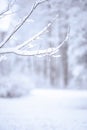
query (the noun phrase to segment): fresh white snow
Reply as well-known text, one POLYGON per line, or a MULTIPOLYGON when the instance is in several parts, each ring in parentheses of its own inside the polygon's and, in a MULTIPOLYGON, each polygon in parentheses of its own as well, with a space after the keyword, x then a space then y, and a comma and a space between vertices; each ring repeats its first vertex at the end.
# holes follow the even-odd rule
POLYGON ((5 99, 1 98, 0 101, 0 130, 87 130, 87 92, 85 91, 65 90, 47 89, 33 89, 30 94, 30 95, 25 97, 19 98, 9 99, 5 99))

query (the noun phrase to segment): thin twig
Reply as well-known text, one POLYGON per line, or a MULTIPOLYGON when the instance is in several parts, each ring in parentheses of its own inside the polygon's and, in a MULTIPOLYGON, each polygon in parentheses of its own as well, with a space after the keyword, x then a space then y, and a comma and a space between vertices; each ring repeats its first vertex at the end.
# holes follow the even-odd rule
POLYGON ((35 3, 32 8, 29 14, 26 16, 25 17, 20 24, 19 22, 17 26, 16 24, 16 26, 12 33, 0 44, 0 48, 4 46, 11 38, 22 26, 26 21, 32 14, 37 7, 44 2, 48 1, 46 0, 42 0, 44 1, 35 2, 35 3))
POLYGON ((35 40, 39 38, 37 37, 39 37, 45 33, 48 29, 51 25, 52 27, 52 25, 56 20, 58 18, 58 14, 53 20, 52 22, 51 22, 38 33, 34 36, 28 40, 21 44, 16 47, 18 49, 20 49, 26 46, 27 45, 28 45, 35 40))
POLYGON ((70 30, 70 26, 68 26, 68 30, 65 37, 63 41, 61 41, 55 49, 50 55, 52 55, 56 54, 61 47, 62 47, 65 42, 65 40, 66 42, 69 37, 70 30))
POLYGON ((30 13, 23 19, 21 23, 19 23, 13 32, 6 38, 4 42, 1 43, 0 48, 1 46, 0 53, 1 54, 5 54, 12 53, 23 56, 36 56, 40 55, 40 56, 44 55, 47 56, 45 55, 51 56, 57 53, 59 49, 65 42, 69 36, 70 27, 68 30, 64 40, 59 44, 58 45, 57 47, 53 48, 53 47, 51 48, 40 50, 31 51, 27 50, 22 50, 24 49, 22 48, 27 46, 39 37, 45 32, 47 31, 50 26, 54 23, 58 16, 58 15, 54 18, 52 22, 50 22, 47 26, 42 29, 44 30, 42 30, 34 36, 28 40, 21 44, 13 48, 2 48, 10 39, 21 27, 31 15, 38 5, 48 0, 44 0, 42 1, 36 2, 33 6, 33 7, 30 13))
POLYGON ((1 12, 0 11, 0 16, 6 15, 4 14, 6 13, 14 6, 15 0, 11 5, 11 1, 9 2, 8 3, 7 8, 1 12))
POLYGON ((69 32, 68 32, 65 38, 61 43, 61 44, 54 48, 50 48, 41 50, 30 51, 26 50, 20 50, 16 48, 1 48, 0 50, 0 54, 14 53, 15 54, 23 56, 34 56, 41 55, 39 56, 43 55, 48 56, 46 55, 50 56, 54 55, 57 51, 58 53, 59 48, 64 44, 67 39, 69 35, 68 36, 69 32))

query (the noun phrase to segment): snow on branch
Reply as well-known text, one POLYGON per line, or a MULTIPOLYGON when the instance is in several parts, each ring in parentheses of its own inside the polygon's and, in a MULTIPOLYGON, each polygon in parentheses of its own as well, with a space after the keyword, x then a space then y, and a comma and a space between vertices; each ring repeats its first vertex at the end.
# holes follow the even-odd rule
POLYGON ((16 47, 16 49, 20 49, 28 45, 32 42, 37 39, 47 31, 50 26, 52 26, 52 25, 56 20, 58 18, 58 14, 51 22, 38 33, 28 40, 21 44, 16 47))
POLYGON ((0 16, 1 18, 4 14, 5 16, 7 12, 14 6, 15 2, 15 0, 13 1, 8 1, 7 7, 2 11, 0 12, 0 16))
POLYGON ((38 2, 36 1, 31 10, 29 13, 29 15, 28 13, 19 24, 18 22, 18 26, 17 24, 15 28, 10 35, 1 43, 0 44, 0 48, 4 46, 12 37, 22 26, 32 14, 37 7, 44 2, 48 1, 46 0, 42 0, 44 1, 40 1, 38 2))
POLYGON ((7 48, 3 46, 12 38, 12 37, 22 26, 31 15, 37 7, 39 5, 48 0, 42 0, 44 1, 40 0, 42 1, 36 2, 35 3, 32 8, 29 14, 26 16, 25 17, 21 22, 22 23, 19 23, 13 31, 0 45, 0 54, 5 54, 12 53, 17 55, 26 56, 44 56, 42 55, 47 56, 55 56, 55 55, 59 50, 60 47, 64 44, 67 39, 69 35, 69 29, 67 32, 65 37, 63 41, 59 44, 58 45, 57 47, 53 47, 46 49, 40 50, 42 49, 32 51, 28 50, 29 48, 29 44, 30 46, 33 41, 38 39, 39 36, 40 38, 42 34, 43 35, 47 30, 48 32, 49 27, 52 26, 52 25, 56 20, 58 17, 58 15, 56 15, 56 17, 46 26, 38 33, 31 38, 24 42, 19 45, 16 45, 18 46, 11 48, 7 48), (27 49, 24 49, 24 47, 27 47, 27 49))
MULTIPOLYGON (((31 56, 42 55, 43 57, 43 55, 47 56, 51 56, 55 54, 59 51, 59 49, 65 42, 68 38, 69 34, 68 36, 69 32, 70 31, 68 31, 65 38, 64 39, 59 45, 58 43, 58 46, 54 48, 53 47, 51 48, 40 50, 31 51, 25 50, 21 50, 21 49, 16 47, 14 48, 1 48, 0 50, 0 54, 14 53, 15 54, 23 56, 31 56)), ((31 41, 31 43, 33 39, 34 40, 33 38, 31 41)), ((21 47, 24 47, 24 43, 23 46, 21 47)), ((26 44, 25 43, 25 45, 26 45, 26 44)))

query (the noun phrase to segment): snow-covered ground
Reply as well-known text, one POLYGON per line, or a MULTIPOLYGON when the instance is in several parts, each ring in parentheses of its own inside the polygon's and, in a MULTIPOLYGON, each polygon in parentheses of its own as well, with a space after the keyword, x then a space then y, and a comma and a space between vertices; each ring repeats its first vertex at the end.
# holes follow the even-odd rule
POLYGON ((22 98, 8 99, 0 99, 0 130, 87 130, 87 91, 77 91, 65 90, 47 89, 33 89, 30 94, 31 95, 22 98))

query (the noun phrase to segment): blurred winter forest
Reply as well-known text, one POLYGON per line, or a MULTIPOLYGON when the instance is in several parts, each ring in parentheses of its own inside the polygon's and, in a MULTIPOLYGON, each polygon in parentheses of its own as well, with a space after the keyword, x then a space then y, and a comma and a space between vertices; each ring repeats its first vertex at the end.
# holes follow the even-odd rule
POLYGON ((27 50, 32 51, 44 49, 53 48, 59 45, 65 38, 69 28, 70 30, 68 36, 68 38, 60 48, 56 54, 51 56, 47 55, 24 56, 8 53, 3 54, 0 52, 0 96, 4 97, 9 96, 9 97, 18 96, 25 94, 31 90, 29 89, 36 88, 47 88, 70 89, 87 89, 87 16, 87 0, 48 0, 40 4, 33 12, 30 16, 20 28, 11 37, 4 46, 1 46, 6 37, 8 37, 16 27, 27 15, 31 10, 36 0, 0 0, 0 51, 4 48, 6 51, 6 48, 12 48, 23 43, 37 34, 43 30, 48 24, 52 22, 56 15, 58 15, 58 17, 53 23, 47 30, 47 31, 40 36, 35 40, 33 40, 29 45, 27 50))

